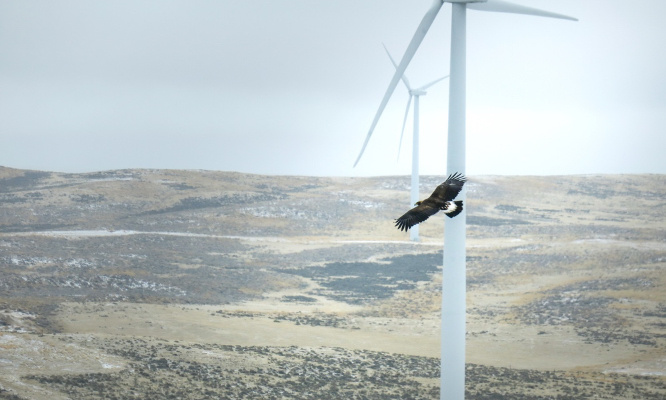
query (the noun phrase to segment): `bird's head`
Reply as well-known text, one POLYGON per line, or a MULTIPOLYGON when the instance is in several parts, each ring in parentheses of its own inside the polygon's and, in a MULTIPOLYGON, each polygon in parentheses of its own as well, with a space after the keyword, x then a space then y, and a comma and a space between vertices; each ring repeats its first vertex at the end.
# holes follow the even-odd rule
POLYGON ((413 205, 417 206, 421 205, 422 201, 418 201, 413 205))

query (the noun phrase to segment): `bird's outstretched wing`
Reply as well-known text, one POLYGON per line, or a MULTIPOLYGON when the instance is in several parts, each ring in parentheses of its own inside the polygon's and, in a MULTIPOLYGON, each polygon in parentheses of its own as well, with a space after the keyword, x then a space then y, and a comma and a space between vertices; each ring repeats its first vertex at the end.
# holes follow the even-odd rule
POLYGON ((436 207, 426 203, 422 203, 407 212, 399 218, 395 220, 395 226, 402 231, 406 231, 411 228, 411 227, 424 221, 439 211, 440 210, 436 207))
POLYGON ((466 177, 462 174, 457 172, 448 176, 445 182, 444 182, 437 187, 431 196, 436 198, 442 201, 453 201, 462 189, 464 184, 466 181, 466 177))

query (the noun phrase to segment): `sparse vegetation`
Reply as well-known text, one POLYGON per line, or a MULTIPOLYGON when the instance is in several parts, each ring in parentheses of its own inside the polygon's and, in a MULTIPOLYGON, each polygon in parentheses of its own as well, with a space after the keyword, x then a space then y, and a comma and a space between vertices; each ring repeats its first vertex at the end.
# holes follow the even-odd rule
MULTIPOLYGON (((442 219, 433 218, 421 227, 422 244, 410 243, 390 222, 403 211, 409 182, 407 177, 357 178, 272 177, 207 171, 122 170, 80 174, 66 174, 0 169, 0 399, 182 398, 313 399, 434 399, 438 397, 442 219)), ((666 177, 658 175, 632 176, 512 177, 472 177, 468 186, 468 358, 466 399, 661 399, 665 397, 666 322, 666 177)), ((421 190, 428 193, 441 177, 423 177, 421 190)))

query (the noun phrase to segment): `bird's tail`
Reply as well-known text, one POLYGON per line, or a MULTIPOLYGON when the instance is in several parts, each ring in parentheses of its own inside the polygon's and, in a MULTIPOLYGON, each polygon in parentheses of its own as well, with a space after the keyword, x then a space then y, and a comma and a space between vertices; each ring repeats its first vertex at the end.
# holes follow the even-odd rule
POLYGON ((457 200, 459 201, 454 201, 450 204, 448 209, 445 212, 448 217, 451 218, 455 217, 463 211, 463 201, 461 200, 457 200))

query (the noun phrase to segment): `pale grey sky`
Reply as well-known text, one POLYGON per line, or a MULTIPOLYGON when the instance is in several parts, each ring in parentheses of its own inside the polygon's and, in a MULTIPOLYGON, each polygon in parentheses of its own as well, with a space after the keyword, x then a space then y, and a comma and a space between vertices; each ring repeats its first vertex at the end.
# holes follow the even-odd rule
MULTIPOLYGON (((394 69, 383 50, 382 42, 400 58, 431 0, 257 0, 253 1, 211 0, 94 1, 82 0, 0 0, 0 166, 70 172, 131 168, 211 169, 270 174, 357 176, 410 174, 411 122, 405 136, 401 158, 396 162, 400 128, 408 96, 403 86, 397 88, 358 167, 352 167, 394 69)), ((513 2, 577 17, 578 22, 468 10, 467 93, 467 174, 505 174, 666 173, 666 23, 666 1, 576 0, 517 0, 513 2)), ((421 173, 445 175, 448 80, 432 87, 421 101, 421 173)), ((449 73, 450 4, 445 5, 406 73, 414 87, 449 73)))

